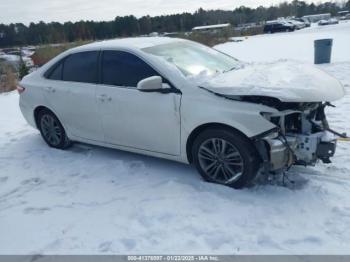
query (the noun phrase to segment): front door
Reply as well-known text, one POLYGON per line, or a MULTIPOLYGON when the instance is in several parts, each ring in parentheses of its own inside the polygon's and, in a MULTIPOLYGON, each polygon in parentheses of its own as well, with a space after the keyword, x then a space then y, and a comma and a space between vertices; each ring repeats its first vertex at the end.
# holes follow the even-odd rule
POLYGON ((159 74, 147 64, 139 58, 132 54, 119 51, 104 51, 102 57, 101 66, 102 64, 101 80, 102 84, 98 86, 96 94, 106 142, 112 144, 161 153, 172 155, 180 155, 180 109, 181 95, 176 93, 171 93, 165 94, 154 92, 140 92, 136 87, 138 82, 145 78, 159 74))

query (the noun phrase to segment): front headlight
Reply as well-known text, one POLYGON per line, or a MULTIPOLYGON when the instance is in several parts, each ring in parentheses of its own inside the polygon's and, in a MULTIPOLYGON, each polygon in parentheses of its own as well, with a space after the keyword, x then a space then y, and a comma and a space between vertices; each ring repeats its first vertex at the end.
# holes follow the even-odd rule
POLYGON ((279 135, 278 131, 274 131, 262 137, 262 139, 267 140, 269 140, 276 139, 279 135))
POLYGON ((267 112, 260 112, 260 115, 264 117, 266 119, 270 121, 271 121, 271 116, 272 118, 273 113, 267 112))
POLYGON ((281 122, 281 116, 279 115, 277 115, 273 113, 266 112, 262 112, 260 113, 263 118, 264 116, 264 118, 278 127, 280 126, 281 122))

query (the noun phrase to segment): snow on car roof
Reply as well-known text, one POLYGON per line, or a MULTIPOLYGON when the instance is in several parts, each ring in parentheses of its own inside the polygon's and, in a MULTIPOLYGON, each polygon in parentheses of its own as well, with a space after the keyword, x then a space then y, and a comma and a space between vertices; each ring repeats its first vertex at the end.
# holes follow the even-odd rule
POLYGON ((79 47, 75 50, 79 49, 106 48, 110 48, 123 47, 141 49, 155 46, 165 44, 177 42, 186 40, 182 39, 166 37, 135 37, 131 38, 117 39, 104 41, 96 42, 79 47))

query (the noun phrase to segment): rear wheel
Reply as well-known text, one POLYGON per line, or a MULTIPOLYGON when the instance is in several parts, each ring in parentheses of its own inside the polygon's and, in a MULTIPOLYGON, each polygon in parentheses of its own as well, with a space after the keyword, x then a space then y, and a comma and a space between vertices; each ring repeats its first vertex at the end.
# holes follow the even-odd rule
POLYGON ((56 116, 50 111, 46 109, 43 109, 38 113, 37 120, 38 127, 45 142, 51 147, 59 149, 64 149, 68 148, 71 144, 71 142, 68 138, 64 129, 62 125, 56 116))
POLYGON ((193 145, 192 152, 194 163, 199 172, 206 181, 226 185, 238 189, 245 187, 255 178, 260 166, 259 158, 255 148, 247 138, 240 134, 231 130, 225 129, 220 130, 214 129, 207 129, 196 138, 193 145))

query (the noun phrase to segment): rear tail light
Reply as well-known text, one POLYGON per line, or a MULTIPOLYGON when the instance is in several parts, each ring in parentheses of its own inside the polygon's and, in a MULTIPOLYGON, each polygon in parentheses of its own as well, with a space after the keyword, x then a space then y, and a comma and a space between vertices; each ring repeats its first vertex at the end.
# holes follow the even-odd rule
POLYGON ((22 94, 25 90, 25 88, 23 86, 17 85, 17 90, 19 94, 22 94))

